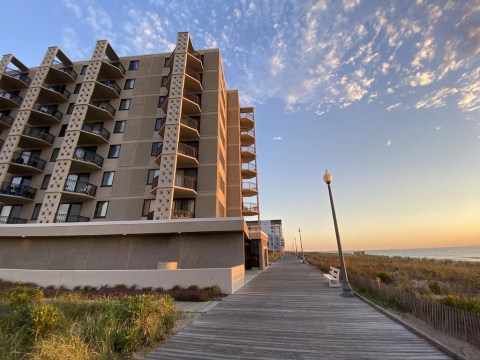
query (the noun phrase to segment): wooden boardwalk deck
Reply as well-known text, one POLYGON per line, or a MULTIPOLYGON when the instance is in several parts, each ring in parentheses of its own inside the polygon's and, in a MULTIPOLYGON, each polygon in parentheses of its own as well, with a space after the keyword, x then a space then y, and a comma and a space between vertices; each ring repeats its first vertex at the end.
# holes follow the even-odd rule
POLYGON ((233 295, 227 297, 214 308, 177 334, 161 347, 144 357, 149 360, 168 359, 349 359, 451 359, 446 355, 438 350, 430 344, 361 301, 357 298, 343 298, 339 288, 330 288, 323 282, 322 275, 307 265, 300 263, 291 256, 286 256, 259 275, 233 295))

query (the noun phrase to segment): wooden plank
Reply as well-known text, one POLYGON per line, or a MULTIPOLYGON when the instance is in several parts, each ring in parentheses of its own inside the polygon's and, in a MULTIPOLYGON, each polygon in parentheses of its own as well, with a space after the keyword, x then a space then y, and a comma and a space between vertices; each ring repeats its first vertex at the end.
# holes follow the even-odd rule
POLYGON ((236 293, 227 297, 211 310, 174 336, 168 342, 145 357, 150 360, 169 359, 369 359, 449 359, 449 357, 419 337, 356 298, 346 298, 341 296, 342 289, 329 287, 323 280, 323 275, 309 266, 301 263, 292 256, 285 256, 278 262, 260 274, 236 293))

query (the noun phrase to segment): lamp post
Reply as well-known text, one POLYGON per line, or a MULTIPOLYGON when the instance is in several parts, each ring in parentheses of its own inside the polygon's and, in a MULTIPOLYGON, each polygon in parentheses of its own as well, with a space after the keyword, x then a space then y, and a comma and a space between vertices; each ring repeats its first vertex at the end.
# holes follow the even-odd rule
POLYGON ((295 255, 298 259, 298 251, 296 239, 294 236, 295 250, 295 254, 297 255, 295 255))
POLYGON ((301 236, 301 232, 300 227, 298 230, 299 234, 301 247, 302 257, 302 262, 305 263, 305 258, 303 249, 303 245, 301 236))
POLYGON ((337 243, 338 250, 341 269, 342 283, 342 288, 343 290, 342 295, 348 297, 354 296, 353 292, 348 280, 347 273, 345 266, 339 232, 337 222, 334 205, 332 193, 330 185, 332 181, 332 175, 326 170, 325 174, 324 174, 323 178, 328 187, 329 194, 334 224, 337 243))

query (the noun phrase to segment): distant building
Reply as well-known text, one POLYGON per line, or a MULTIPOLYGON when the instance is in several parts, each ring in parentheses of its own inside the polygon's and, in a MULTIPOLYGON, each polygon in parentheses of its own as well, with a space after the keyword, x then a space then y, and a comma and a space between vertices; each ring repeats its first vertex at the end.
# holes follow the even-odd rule
MULTIPOLYGON (((273 251, 273 250, 278 251, 283 251, 285 246, 283 234, 282 220, 261 220, 260 223, 261 231, 268 235, 268 250, 273 251)), ((258 226, 258 222, 254 221, 247 221, 247 225, 250 227, 254 226, 258 226)))

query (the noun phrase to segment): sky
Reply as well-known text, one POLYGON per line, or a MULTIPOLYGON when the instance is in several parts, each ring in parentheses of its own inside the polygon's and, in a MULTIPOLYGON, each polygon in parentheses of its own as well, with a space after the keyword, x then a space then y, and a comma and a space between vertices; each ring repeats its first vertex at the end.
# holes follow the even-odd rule
POLYGON ((8 10, 0 15, 0 27, 4 36, 0 44, 0 54, 12 53, 28 66, 38 66, 49 46, 59 46, 73 60, 90 59, 96 40, 107 39, 120 56, 167 52, 173 50, 177 32, 189 31, 195 49, 219 48, 223 59, 227 88, 240 90, 242 106, 255 106, 261 219, 282 219, 286 246, 289 251, 300 227, 304 250, 335 250, 336 242, 327 188, 322 178, 326 168, 333 176, 332 189, 343 248, 347 250, 388 249, 480 245, 480 0, 427 0, 304 0, 174 1, 152 0, 134 1, 52 0, 43 2, 30 0, 9 3, 8 10))

